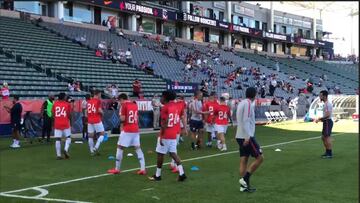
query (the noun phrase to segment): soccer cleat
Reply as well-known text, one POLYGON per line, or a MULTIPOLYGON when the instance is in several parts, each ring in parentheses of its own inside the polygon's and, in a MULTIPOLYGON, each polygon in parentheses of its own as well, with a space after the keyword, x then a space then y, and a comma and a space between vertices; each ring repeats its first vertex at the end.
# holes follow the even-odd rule
POLYGON ((223 151, 227 151, 227 149, 228 148, 224 147, 220 150, 223 151))
POLYGON ((175 167, 170 171, 173 173, 178 173, 180 171, 175 167))
POLYGON ((136 174, 141 175, 146 175, 147 174, 146 170, 140 170, 136 172, 138 173, 136 174))
POLYGON ((256 191, 256 188, 250 188, 244 187, 240 187, 240 191, 243 192, 245 192, 252 193, 256 191))
POLYGON ((152 176, 147 178, 149 178, 149 180, 154 181, 160 181, 161 180, 161 176, 158 177, 155 175, 152 176))
POLYGON ((320 157, 323 159, 331 159, 332 157, 332 155, 329 155, 325 154, 320 157))
POLYGON ((94 155, 99 156, 100 154, 98 149, 94 148, 94 155))
POLYGON ((111 169, 110 168, 107 172, 107 173, 112 174, 119 174, 120 172, 120 170, 118 170, 115 168, 111 169))
POLYGON ((179 174, 177 181, 182 182, 187 178, 185 174, 184 174, 180 176, 179 174))
POLYGON ((239 178, 239 182, 241 186, 241 187, 246 188, 248 188, 248 185, 244 179, 245 178, 241 178, 240 180, 239 178))
POLYGON ((191 143, 191 148, 192 150, 196 150, 196 147, 194 143, 191 143))
POLYGON ((182 136, 180 136, 179 139, 179 143, 185 142, 184 141, 184 140, 182 136))
POLYGON ((63 152, 65 157, 65 159, 69 159, 70 157, 69 152, 68 152, 64 150, 63 152))
POLYGON ((206 145, 207 147, 211 148, 212 146, 212 142, 207 142, 206 145))
POLYGON ((56 160, 63 160, 63 157, 59 156, 57 156, 56 160))

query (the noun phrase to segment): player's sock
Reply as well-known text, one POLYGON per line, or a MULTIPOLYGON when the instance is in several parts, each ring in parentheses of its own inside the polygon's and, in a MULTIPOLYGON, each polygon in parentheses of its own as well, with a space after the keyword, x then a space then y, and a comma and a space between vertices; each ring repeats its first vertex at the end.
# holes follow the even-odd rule
POLYGON ((139 147, 137 150, 136 148, 136 152, 140 163, 140 170, 145 170, 145 160, 144 155, 141 149, 139 147))
POLYGON ((170 164, 172 168, 177 168, 177 167, 176 163, 174 159, 171 159, 171 163, 170 164))
POLYGON ((331 156, 332 156, 332 150, 330 149, 326 149, 326 155, 331 156))
POLYGON ((61 141, 59 140, 57 140, 55 144, 57 157, 61 157, 61 141))
POLYGON ((69 137, 67 138, 66 138, 64 150, 67 152, 69 151, 69 149, 71 142, 71 138, 69 137))
POLYGON ((160 177, 161 175, 161 168, 156 168, 156 177, 160 177))
POLYGON ((94 142, 93 138, 89 137, 88 139, 89 149, 90 147, 90 152, 93 153, 94 151, 94 142))
POLYGON ((251 173, 250 172, 246 172, 245 176, 243 177, 248 186, 249 186, 249 184, 251 173))
POLYGON ((182 165, 180 164, 177 166, 179 171, 179 175, 182 176, 184 174, 184 170, 182 165))
POLYGON ((118 148, 117 147, 116 157, 116 161, 115 168, 118 170, 120 170, 121 166, 121 164, 123 156, 123 150, 118 148))
POLYGON ((102 134, 97 140, 95 147, 97 151, 98 150, 102 141, 103 141, 104 137, 102 134))

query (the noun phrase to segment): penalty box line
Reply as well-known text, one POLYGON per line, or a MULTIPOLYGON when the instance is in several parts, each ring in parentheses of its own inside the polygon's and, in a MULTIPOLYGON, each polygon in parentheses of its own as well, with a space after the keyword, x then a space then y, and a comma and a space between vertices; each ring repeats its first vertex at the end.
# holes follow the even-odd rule
MULTIPOLYGON (((1 196, 5 196, 8 194, 21 192, 35 188, 41 188, 48 187, 65 184, 81 181, 91 179, 107 176, 111 175, 113 174, 104 173, 106 174, 101 174, 97 175, 74 179, 71 180, 58 182, 47 184, 35 186, 21 189, 2 192, 0 194, 1 196)), ((261 146, 261 148, 267 148, 277 146, 300 142, 317 139, 321 138, 321 136, 315 136, 317 137, 312 137, 308 138, 300 139, 284 142, 261 146)), ((203 159, 220 156, 231 154, 240 152, 237 150, 233 150, 235 151, 226 152, 203 156, 191 158, 182 160, 182 162, 186 162, 191 161, 203 159)), ((133 169, 128 169, 121 172, 120 174, 123 173, 134 171, 140 169, 138 168, 131 168, 133 169)), ((146 167, 147 168, 153 168, 157 166, 158 165, 151 165, 146 167)), ((338 133, 336 134, 331 135, 334 136, 338 136, 336 135, 347 134, 345 133, 338 133)), ((164 165, 168 165, 171 163, 169 162, 162 164, 164 165)), ((23 196, 26 197, 28 196, 23 196)))

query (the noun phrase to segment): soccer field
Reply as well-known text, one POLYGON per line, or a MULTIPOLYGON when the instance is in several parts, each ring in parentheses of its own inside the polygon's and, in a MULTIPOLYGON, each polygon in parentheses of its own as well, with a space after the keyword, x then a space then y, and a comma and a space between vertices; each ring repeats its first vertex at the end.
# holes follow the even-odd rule
MULTIPOLYGON (((167 164, 163 168, 162 181, 156 182, 149 181, 147 177, 134 174, 139 166, 134 149, 126 149, 124 155, 131 152, 134 156, 125 156, 122 165, 122 173, 117 175, 107 175, 106 170, 114 167, 114 160, 108 160, 109 155, 115 156, 117 138, 111 138, 100 147, 101 156, 91 157, 87 144, 77 144, 73 142, 70 149, 71 159, 67 160, 56 160, 54 144, 33 144, 23 143, 23 148, 15 150, 8 148, 11 139, 0 139, 0 202, 44 202, 48 201, 71 202, 222 202, 283 202, 306 203, 315 202, 354 203, 359 201, 359 150, 358 123, 348 120, 342 120, 334 124, 333 136, 334 144, 333 150, 334 158, 330 160, 319 158, 324 150, 320 138, 321 124, 307 123, 295 123, 289 122, 278 124, 256 127, 257 140, 263 148, 264 162, 251 178, 251 185, 257 188, 256 193, 240 193, 239 188, 239 157, 238 146, 234 138, 236 127, 230 127, 226 136, 228 148, 228 152, 221 152, 214 148, 205 148, 195 151, 190 150, 190 139, 185 137, 186 141, 178 146, 179 155, 182 159, 186 174, 189 178, 184 182, 176 182, 177 174, 172 174, 167 164), (190 171, 193 166, 199 167, 199 171, 190 171), (281 151, 275 151, 278 147, 281 151)), ((155 173, 156 156, 154 152, 156 144, 156 134, 146 134, 141 137, 142 146, 145 156, 149 176, 155 173)))

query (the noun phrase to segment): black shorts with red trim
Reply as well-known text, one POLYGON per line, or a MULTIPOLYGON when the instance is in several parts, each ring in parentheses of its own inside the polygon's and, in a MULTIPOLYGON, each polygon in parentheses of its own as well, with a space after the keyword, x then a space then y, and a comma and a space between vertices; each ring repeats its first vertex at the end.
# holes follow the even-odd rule
POLYGON ((330 136, 332 132, 333 124, 333 123, 332 119, 327 119, 323 121, 323 124, 322 135, 326 137, 326 136, 330 136))
POLYGON ((238 138, 236 139, 239 145, 240 158, 241 157, 243 156, 248 157, 251 155, 251 156, 256 158, 257 157, 262 154, 262 151, 260 147, 255 138, 256 137, 251 137, 249 141, 249 144, 245 146, 243 144, 245 140, 246 139, 238 138))

